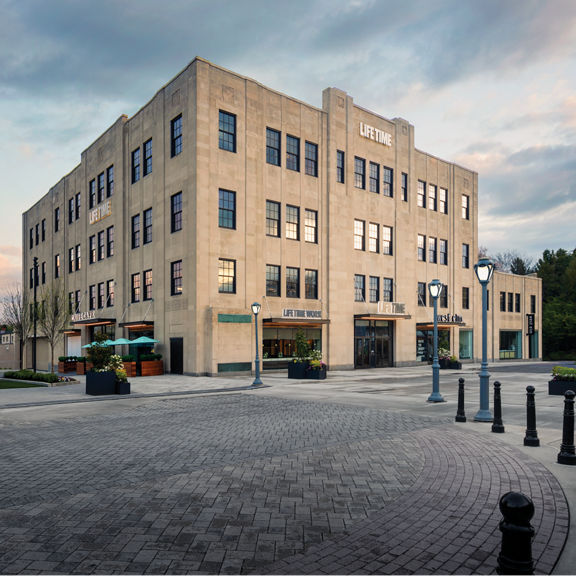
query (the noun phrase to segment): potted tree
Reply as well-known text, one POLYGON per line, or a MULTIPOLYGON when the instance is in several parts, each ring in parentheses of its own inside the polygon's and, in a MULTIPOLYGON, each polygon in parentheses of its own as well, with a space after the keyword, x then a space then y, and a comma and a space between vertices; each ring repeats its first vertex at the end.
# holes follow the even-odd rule
POLYGON ((295 340, 295 349, 296 355, 293 361, 288 363, 288 377, 294 379, 302 379, 306 378, 306 372, 309 366, 310 348, 308 341, 306 339, 304 331, 301 328, 297 330, 295 340))
POLYGON ((110 346, 103 344, 108 338, 106 334, 101 333, 96 336, 95 341, 88 350, 88 361, 92 363, 92 370, 86 371, 86 394, 91 395, 107 395, 116 393, 116 372, 109 365, 112 354, 112 350, 110 346))

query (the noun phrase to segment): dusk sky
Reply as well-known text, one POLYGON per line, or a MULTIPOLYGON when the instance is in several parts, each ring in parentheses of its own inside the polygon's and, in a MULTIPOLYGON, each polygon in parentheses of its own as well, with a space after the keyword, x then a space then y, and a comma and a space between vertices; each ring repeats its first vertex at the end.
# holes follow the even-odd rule
POLYGON ((348 92, 357 104, 387 118, 403 117, 415 126, 416 148, 479 172, 479 241, 492 255, 510 249, 537 260, 544 249, 576 249, 576 0, 97 0, 0 0, 0 163, 1 167, 0 288, 21 280, 21 215, 80 162, 80 154, 122 114, 132 115, 197 55, 319 108, 324 87, 336 87, 348 92))

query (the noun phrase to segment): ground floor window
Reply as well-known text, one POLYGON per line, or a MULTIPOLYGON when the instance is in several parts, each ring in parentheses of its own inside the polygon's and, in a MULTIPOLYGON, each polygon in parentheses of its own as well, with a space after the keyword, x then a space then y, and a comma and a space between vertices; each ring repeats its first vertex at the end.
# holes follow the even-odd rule
POLYGON ((321 327, 317 327, 299 328, 298 326, 280 327, 263 327, 263 342, 262 346, 263 366, 264 369, 277 369, 286 368, 288 361, 295 357, 296 349, 296 332, 300 329, 302 329, 310 347, 321 351, 322 331, 321 327))
POLYGON ((468 359, 472 359, 473 347, 473 340, 472 336, 473 334, 471 330, 460 330, 459 335, 459 360, 468 359))
POLYGON ((354 360, 355 368, 369 368, 393 366, 393 353, 394 323, 390 321, 376 320, 365 320, 355 319, 354 342, 354 360))
POLYGON ((538 335, 537 331, 533 334, 528 336, 529 354, 529 358, 539 358, 538 335))
MULTIPOLYGON (((416 351, 417 361, 424 362, 432 362, 434 354, 433 343, 433 329, 422 329, 417 330, 416 351)), ((455 353, 451 350, 450 338, 450 330, 446 330, 438 329, 438 349, 450 350, 451 355, 455 353)))
POLYGON ((509 331, 502 330, 500 333, 499 359, 515 359, 522 358, 522 350, 521 331, 509 331))

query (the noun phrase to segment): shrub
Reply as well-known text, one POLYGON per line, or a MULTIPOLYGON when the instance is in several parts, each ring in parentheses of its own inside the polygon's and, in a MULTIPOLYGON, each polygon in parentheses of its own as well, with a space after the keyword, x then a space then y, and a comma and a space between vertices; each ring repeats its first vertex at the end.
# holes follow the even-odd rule
POLYGON ((57 375, 52 373, 43 373, 35 372, 31 370, 21 370, 17 371, 10 371, 4 373, 4 377, 10 379, 33 381, 37 381, 41 382, 52 383, 58 382, 59 379, 57 375))
POLYGON ((553 380, 576 381, 576 368, 565 367, 561 366, 554 366, 552 372, 553 380))
POLYGON ((104 333, 100 333, 96 335, 95 342, 88 349, 88 359, 93 365, 93 370, 96 372, 100 372, 107 371, 111 356, 113 355, 113 348, 103 343, 108 339, 108 335, 104 333))
POLYGON ((141 355, 140 360, 143 361, 148 361, 159 360, 162 358, 162 354, 155 353, 151 353, 149 354, 145 354, 141 355))
POLYGON ((123 362, 133 362, 135 361, 135 357, 132 355, 125 355, 121 357, 123 362))

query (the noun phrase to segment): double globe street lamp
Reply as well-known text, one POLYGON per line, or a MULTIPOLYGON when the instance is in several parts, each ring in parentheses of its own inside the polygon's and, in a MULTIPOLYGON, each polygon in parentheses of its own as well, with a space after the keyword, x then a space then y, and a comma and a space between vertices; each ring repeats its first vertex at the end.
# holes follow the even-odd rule
POLYGON ((438 354, 438 330, 437 307, 437 302, 442 292, 443 284, 437 279, 433 279, 428 285, 429 294, 433 302, 434 328, 433 337, 433 362, 432 366, 433 374, 433 388, 432 392, 428 398, 427 402, 446 402, 439 391, 439 370, 440 368, 438 354))
POLYGON ((489 408, 489 381, 490 375, 487 369, 487 310, 488 304, 487 287, 491 280, 494 269, 494 265, 492 261, 486 258, 482 258, 475 264, 474 269, 477 277, 482 287, 482 358, 480 374, 480 408, 474 418, 475 421, 492 422, 493 418, 489 408))
POLYGON ((260 303, 254 302, 251 306, 254 315, 255 325, 255 338, 256 342, 255 363, 255 378, 252 384, 254 386, 258 386, 263 384, 260 378, 260 364, 259 349, 258 326, 258 315, 261 309, 260 303))

